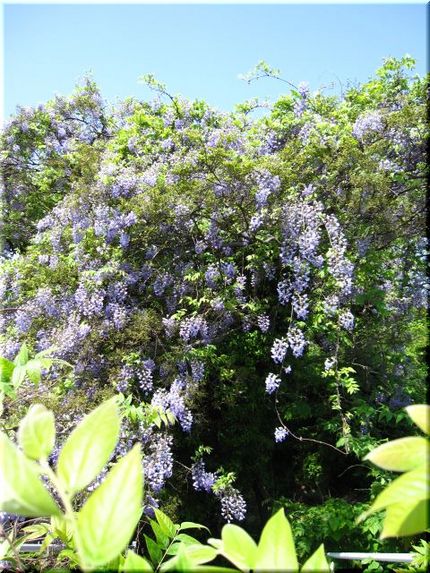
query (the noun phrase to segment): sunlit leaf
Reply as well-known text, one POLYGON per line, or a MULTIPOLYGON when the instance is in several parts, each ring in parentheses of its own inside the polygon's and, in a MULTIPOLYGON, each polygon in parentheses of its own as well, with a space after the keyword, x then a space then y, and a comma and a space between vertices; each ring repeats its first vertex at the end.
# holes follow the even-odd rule
POLYGON ((49 410, 41 404, 33 404, 29 409, 26 415, 20 422, 18 433, 18 441, 25 454, 32 459, 40 459, 47 458, 53 449, 55 442, 55 424, 53 412, 49 410))
POLYGON ((37 464, 26 457, 10 440, 4 433, 0 432, 0 511, 31 517, 61 515, 60 509, 41 481, 40 474, 37 464))
POLYGON ((424 465, 398 477, 385 488, 377 497, 370 508, 359 517, 359 522, 369 515, 394 504, 398 504, 409 503, 414 504, 421 500, 428 499, 430 494, 428 486, 428 467, 424 465))
POLYGON ((284 513, 282 507, 278 512, 269 519, 264 528, 257 548, 255 564, 254 567, 255 571, 298 571, 298 565, 293 537, 290 525, 284 513))
POLYGON ((13 362, 17 366, 21 366, 25 365, 28 361, 29 360, 29 356, 28 349, 26 343, 23 343, 20 349, 13 362))
POLYGON ((180 528, 181 530, 194 529, 206 529, 209 533, 209 529, 206 526, 196 523, 188 521, 187 521, 180 523, 180 528))
POLYGON ((428 500, 421 500, 414 503, 409 502, 403 503, 393 504, 387 507, 384 520, 383 529, 381 533, 381 539, 396 536, 411 536, 425 531, 430 525, 428 517, 428 500))
POLYGON ((120 421, 116 399, 115 397, 103 403, 97 408, 83 418, 67 439, 59 455, 57 467, 58 476, 68 491, 74 493, 82 489, 96 477, 106 464, 114 449, 119 435, 120 421))
POLYGON ((125 560, 120 570, 126 573, 129 571, 136 571, 152 573, 153 569, 148 561, 131 550, 130 549, 127 553, 125 560))
POLYGON ((131 539, 141 515, 141 510, 143 487, 142 466, 141 461, 140 446, 138 444, 111 469, 103 483, 92 493, 78 514, 77 520, 79 531, 79 540, 78 549, 84 560, 86 566, 95 567, 108 563, 118 556, 127 546, 131 539))
POLYGON ((312 573, 317 572, 325 572, 329 573, 330 569, 329 565, 326 558, 323 544, 321 544, 317 550, 310 556, 301 569, 302 572, 312 573))
POLYGON ((14 363, 11 361, 3 357, 0 357, 0 383, 1 385, 6 384, 10 384, 13 371, 15 367, 14 363))
POLYGON ((422 437, 406 437, 383 444, 371 451, 364 459, 370 461, 379 467, 390 471, 405 472, 413 469, 424 463, 427 463, 430 451, 428 441, 422 437))
POLYGON ((425 404, 420 404, 416 405, 410 405, 405 408, 408 414, 413 421, 422 431, 428 435, 430 434, 430 406, 425 404))
POLYGON ((245 530, 238 526, 233 524, 228 524, 223 527, 221 535, 223 544, 222 553, 228 560, 241 570, 247 571, 253 568, 256 556, 257 545, 245 530))

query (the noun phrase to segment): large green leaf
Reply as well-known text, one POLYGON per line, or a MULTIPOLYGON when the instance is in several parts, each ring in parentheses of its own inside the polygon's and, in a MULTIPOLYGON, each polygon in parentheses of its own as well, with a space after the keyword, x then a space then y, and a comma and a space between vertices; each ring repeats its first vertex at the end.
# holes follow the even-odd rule
POLYGON ((30 458, 39 460, 48 457, 54 447, 55 441, 55 422, 53 412, 49 410, 41 404, 34 404, 29 409, 26 415, 21 421, 18 432, 18 441, 25 454, 30 458))
POLYGON ((120 422, 116 397, 101 404, 101 405, 83 418, 67 439, 59 455, 57 467, 58 475, 68 492, 74 493, 82 489, 96 477, 106 464, 114 449, 119 436, 120 422))
POLYGON ((41 482, 39 469, 37 465, 26 457, 11 441, 4 433, 0 432, 0 510, 11 513, 31 517, 61 515, 60 509, 50 494, 41 482))
POLYGON ((282 508, 276 514, 269 519, 264 528, 257 548, 256 557, 254 568, 255 571, 298 571, 298 565, 294 543, 291 528, 282 508))
POLYGON ((414 503, 409 502, 394 504, 388 506, 385 515, 383 529, 381 533, 381 539, 396 536, 411 536, 425 531, 430 526, 428 516, 428 504, 427 500, 421 500, 414 503))
POLYGON ((430 434, 430 406, 425 404, 419 404, 415 405, 412 405, 405 408, 408 414, 413 421, 422 431, 428 435, 430 434))
POLYGON ((406 504, 415 505, 418 501, 428 499, 430 494, 428 486, 428 469, 425 464, 415 469, 402 475, 389 484, 377 497, 370 508, 359 517, 359 522, 369 515, 394 504, 406 504))
POLYGON ((429 455, 429 444, 427 439, 422 437, 406 437, 383 444, 371 451, 364 459, 368 460, 382 468, 390 471, 405 472, 413 469, 427 462, 429 455))
POLYGON ((100 566, 110 562, 126 548, 130 541, 141 515, 141 509, 143 489, 143 482, 140 446, 136 444, 110 471, 105 480, 90 496, 78 514, 77 519, 79 533, 78 550, 84 562, 82 565, 90 568, 100 566))
POLYGON ((243 528, 233 524, 228 524, 223 527, 221 536, 222 538, 222 554, 239 569, 243 571, 248 571, 253 568, 256 556, 257 546, 255 542, 243 528))
POLYGON ((329 565, 326 558, 323 544, 321 544, 317 550, 312 554, 302 567, 300 571, 309 573, 320 572, 325 572, 329 573, 330 569, 329 565))

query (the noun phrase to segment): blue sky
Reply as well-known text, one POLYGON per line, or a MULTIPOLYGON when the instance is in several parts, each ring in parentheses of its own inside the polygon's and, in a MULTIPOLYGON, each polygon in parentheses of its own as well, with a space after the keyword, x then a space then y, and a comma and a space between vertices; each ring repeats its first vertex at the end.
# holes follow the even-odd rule
POLYGON ((272 80, 261 80, 250 85, 238 79, 238 74, 248 72, 261 58, 282 71, 282 76, 293 82, 308 81, 313 89, 334 83, 338 94, 340 83, 365 81, 381 63, 385 56, 401 56, 408 53, 417 59, 417 71, 422 74, 426 72, 426 8, 425 4, 383 5, 195 5, 33 5, 5 4, 4 9, 4 84, 5 116, 13 112, 16 105, 35 105, 50 98, 56 93, 69 94, 80 76, 89 71, 102 89, 103 95, 111 101, 131 95, 143 98, 149 98, 148 90, 136 80, 145 73, 152 73, 167 85, 171 93, 179 93, 189 98, 203 98, 216 107, 227 110, 232 109, 235 104, 255 96, 275 98, 285 91, 285 85, 272 80))

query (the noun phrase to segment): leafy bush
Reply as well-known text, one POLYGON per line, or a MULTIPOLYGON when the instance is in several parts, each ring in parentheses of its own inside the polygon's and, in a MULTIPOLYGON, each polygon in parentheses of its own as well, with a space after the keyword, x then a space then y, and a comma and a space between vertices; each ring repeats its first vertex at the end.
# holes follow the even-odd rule
MULTIPOLYGON (((412 75, 413 59, 406 57, 400 60, 388 59, 372 79, 337 98, 299 86, 279 99, 264 118, 253 119, 254 103, 240 105, 233 113, 220 113, 201 101, 190 102, 172 95, 152 77, 146 79, 156 96, 150 103, 129 99, 112 109, 105 104, 94 82, 88 80, 68 98, 59 97, 36 108, 20 108, 1 134, 3 256, 0 262, 0 349, 6 370, 24 343, 33 357, 55 346, 50 358, 57 360, 37 387, 27 376, 19 385, 20 404, 10 395, 4 397, 4 427, 14 430, 22 409, 36 399, 54 410, 58 424, 56 454, 69 432, 72 421, 95 405, 120 392, 125 419, 116 455, 119 459, 136 441, 142 445, 146 489, 145 510, 163 507, 174 520, 193 519, 217 528, 225 521, 244 520, 252 533, 260 532, 273 501, 292 491, 291 498, 305 504, 321 504, 333 495, 346 498, 349 488, 365 490, 354 501, 363 502, 370 488, 374 494, 383 487, 384 475, 357 462, 383 439, 400 437, 410 424, 401 406, 424 401, 426 370, 423 355, 426 340, 424 207, 427 166, 426 80, 412 75), (65 379, 60 359, 75 366, 65 379)), ((277 75, 265 64, 255 72, 266 77, 277 75)))

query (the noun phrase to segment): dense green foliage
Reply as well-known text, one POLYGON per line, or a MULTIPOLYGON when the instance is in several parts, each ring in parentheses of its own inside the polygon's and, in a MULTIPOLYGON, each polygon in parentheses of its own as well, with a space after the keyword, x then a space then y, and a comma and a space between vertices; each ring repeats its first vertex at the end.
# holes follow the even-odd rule
MULTIPOLYGON (((403 405, 425 402, 425 203, 427 127, 426 122, 427 80, 413 75, 413 61, 407 57, 399 61, 389 58, 373 79, 334 98, 301 85, 279 99, 263 117, 253 118, 256 102, 239 105, 233 113, 220 113, 201 101, 190 102, 173 96, 151 77, 145 79, 157 95, 153 102, 129 100, 110 110, 90 79, 69 98, 58 98, 38 108, 20 108, 1 134, 3 256, 0 262, 0 340, 3 428, 12 438, 29 405, 37 401, 55 412, 58 439, 49 461, 55 463, 64 440, 78 417, 119 391, 124 419, 114 457, 121 457, 136 441, 142 445, 146 489, 145 510, 150 516, 157 506, 176 521, 195 520, 217 531, 223 522, 244 519, 248 530, 256 536, 276 507, 285 507, 292 520, 300 558, 306 558, 323 542, 332 550, 348 542, 363 550, 400 547, 395 540, 374 541, 382 523, 379 516, 353 527, 352 521, 390 480, 390 473, 360 462, 381 440, 394 439, 413 431, 403 405), (327 522, 318 534, 299 523, 327 522), (26 360, 16 358, 25 341, 26 360)), ((253 77, 277 75, 260 63, 253 77)))

